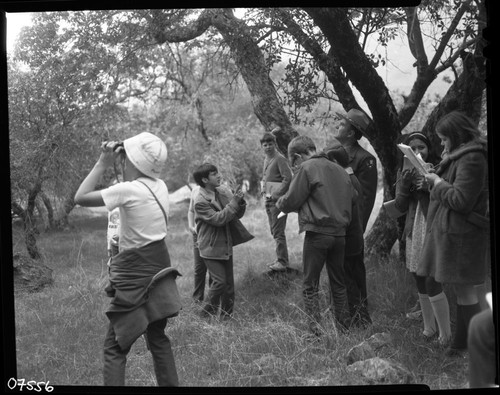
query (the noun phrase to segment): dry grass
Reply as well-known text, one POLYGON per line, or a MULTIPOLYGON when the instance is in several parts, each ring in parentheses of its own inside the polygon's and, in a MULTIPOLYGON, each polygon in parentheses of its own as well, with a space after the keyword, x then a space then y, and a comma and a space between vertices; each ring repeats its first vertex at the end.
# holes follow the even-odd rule
MULTIPOLYGON (((277 282, 264 275, 266 264, 273 255, 273 243, 270 237, 263 208, 252 203, 243 221, 256 238, 250 242, 234 249, 236 296, 234 320, 224 323, 202 320, 195 313, 196 306, 191 303, 193 273, 191 237, 187 232, 184 206, 174 209, 171 215, 168 240, 172 263, 184 275, 177 280, 183 300, 183 309, 179 316, 169 321, 166 331, 173 345, 181 386, 338 386, 371 384, 361 377, 347 372, 344 357, 349 349, 376 332, 389 331, 395 342, 379 356, 397 360, 412 372, 415 383, 426 384, 432 389, 463 388, 467 385, 467 359, 446 359, 439 351, 420 339, 420 323, 407 320, 403 313, 414 303, 415 293, 413 283, 405 268, 392 257, 388 262, 372 259, 366 262, 373 327, 367 331, 358 330, 346 335, 337 333, 328 315, 324 317, 324 336, 317 342, 310 341, 302 309, 300 276, 277 282)), ((105 217, 88 218, 74 215, 71 230, 41 235, 38 243, 44 252, 45 263, 53 269, 55 284, 38 293, 16 295, 15 302, 16 344, 18 377, 61 385, 97 386, 102 384, 102 348, 107 322, 104 312, 109 302, 103 291, 106 281, 105 217)), ((155 386, 155 380, 151 357, 141 337, 132 347, 127 364, 127 386, 155 386)), ((292 266, 301 269, 302 236, 298 235, 296 215, 290 215, 287 231, 292 266)), ((18 232, 13 230, 14 249, 19 251, 18 232)), ((322 290, 327 291, 326 275, 322 279, 322 290)), ((322 307, 326 310, 326 299, 323 294, 322 307)))

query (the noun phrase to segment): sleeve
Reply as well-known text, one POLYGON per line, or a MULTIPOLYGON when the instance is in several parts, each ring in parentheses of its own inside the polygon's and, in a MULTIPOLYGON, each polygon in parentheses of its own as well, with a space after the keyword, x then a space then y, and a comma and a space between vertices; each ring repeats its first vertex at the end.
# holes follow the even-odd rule
POLYGON ((220 211, 216 211, 210 204, 209 202, 203 199, 197 199, 197 200, 194 206, 196 215, 196 219, 207 223, 213 226, 220 227, 225 225, 235 218, 236 218, 240 209, 239 204, 235 200, 231 199, 229 203, 220 211))
POLYGON ((360 207, 362 211, 363 227, 365 229, 375 201, 378 181, 378 175, 375 157, 369 156, 359 163, 357 175, 359 181, 362 187, 362 198, 360 207))
POLYGON ((283 178, 281 183, 281 187, 277 191, 273 192, 272 197, 273 199, 277 199, 282 196, 287 192, 291 182, 292 176, 292 172, 290 167, 286 158, 280 156, 277 164, 280 174, 283 178))
POLYGON ((296 211, 304 204, 308 197, 310 193, 311 186, 308 179, 307 174, 302 166, 295 175, 292 180, 289 188, 286 194, 279 198, 276 203, 276 207, 285 213, 288 213, 296 211))
POLYGON ((458 212, 465 213, 469 213, 474 207, 485 186, 487 171, 487 164, 484 155, 480 153, 471 153, 464 156, 458 160, 456 172, 456 177, 452 184, 444 180, 432 188, 431 193, 431 197, 437 200, 446 207, 458 212))
POLYGON ((410 192, 408 186, 402 182, 401 170, 398 170, 396 179, 397 179, 396 185, 395 200, 395 204, 397 209, 403 213, 407 212, 409 208, 410 198, 410 192))
POLYGON ((130 196, 130 193, 126 193, 131 190, 128 187, 130 183, 123 182, 111 186, 105 189, 101 190, 101 194, 105 205, 108 211, 112 211, 116 208, 123 205, 125 202, 126 196, 130 196))

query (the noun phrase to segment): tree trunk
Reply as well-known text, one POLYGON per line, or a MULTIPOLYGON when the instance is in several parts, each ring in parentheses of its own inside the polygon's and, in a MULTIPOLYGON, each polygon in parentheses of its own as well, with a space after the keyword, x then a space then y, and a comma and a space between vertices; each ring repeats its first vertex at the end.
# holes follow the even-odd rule
POLYGON ((215 11, 212 20, 213 26, 219 31, 232 52, 232 56, 249 90, 255 114, 264 127, 269 131, 280 127, 275 134, 278 148, 283 154, 287 153, 288 142, 298 134, 294 129, 279 99, 265 62, 261 49, 253 38, 244 22, 236 18, 231 9, 220 9, 215 11))
POLYGON ((477 59, 472 53, 463 53, 463 71, 458 78, 454 82, 441 101, 432 112, 422 130, 425 134, 429 136, 431 141, 434 153, 439 156, 442 148, 438 137, 435 133, 435 127, 438 121, 446 114, 454 110, 458 110, 463 112, 478 122, 481 115, 481 106, 483 93, 486 87, 484 71, 480 65, 478 65, 477 59))
POLYGON ((75 206, 74 200, 74 196, 76 192, 76 190, 74 190, 66 197, 64 201, 61 215, 59 216, 55 222, 55 226, 58 228, 64 228, 68 226, 69 222, 68 217, 70 213, 75 206))
POLYGON ((36 224, 36 220, 34 216, 34 211, 36 198, 41 188, 40 182, 35 185, 35 187, 30 192, 28 196, 28 202, 27 207, 24 211, 23 220, 23 224, 26 248, 30 257, 35 260, 41 258, 41 255, 39 251, 37 246, 36 235, 38 234, 38 230, 36 224))
POLYGON ((40 194, 41 197, 47 212, 47 216, 49 225, 50 228, 54 228, 54 211, 49 197, 42 191, 40 194))
POLYGON ((236 18, 230 8, 210 8, 203 11, 196 20, 191 21, 180 28, 172 29, 169 23, 168 15, 163 14, 160 10, 153 12, 152 17, 145 16, 149 21, 151 33, 159 44, 166 42, 185 42, 200 36, 211 26, 217 29, 230 49, 231 55, 237 66, 250 92, 254 113, 267 131, 276 130, 277 145, 280 152, 286 154, 289 141, 298 134, 294 129, 280 101, 273 83, 271 79, 261 50, 253 38, 244 22, 236 18))

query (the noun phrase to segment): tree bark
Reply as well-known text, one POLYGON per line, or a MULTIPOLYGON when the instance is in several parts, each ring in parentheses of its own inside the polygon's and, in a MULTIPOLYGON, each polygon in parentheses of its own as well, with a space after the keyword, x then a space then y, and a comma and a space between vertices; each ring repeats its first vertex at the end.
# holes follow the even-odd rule
POLYGON ((205 9, 197 19, 187 24, 182 29, 166 29, 162 24, 161 15, 157 14, 150 21, 151 28, 158 43, 188 41, 201 35, 211 26, 216 27, 231 51, 232 56, 250 92, 254 112, 265 129, 269 131, 276 129, 277 146, 282 153, 286 154, 289 141, 298 134, 294 129, 280 101, 266 65, 263 55, 257 43, 248 30, 244 22, 236 18, 231 9, 221 8, 205 9))
POLYGON ((40 197, 41 197, 47 212, 48 223, 50 228, 54 228, 54 212, 51 201, 50 200, 48 196, 43 191, 40 193, 40 197))

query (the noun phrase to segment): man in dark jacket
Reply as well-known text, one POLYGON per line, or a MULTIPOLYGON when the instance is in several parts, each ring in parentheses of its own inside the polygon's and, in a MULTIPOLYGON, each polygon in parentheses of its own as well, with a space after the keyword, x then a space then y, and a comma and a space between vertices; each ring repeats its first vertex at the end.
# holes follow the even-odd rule
MULTIPOLYGON (((362 228, 364 234, 373 208, 377 192, 378 176, 375 157, 366 150, 361 147, 358 142, 369 127, 370 127, 371 121, 365 113, 356 109, 350 109, 346 115, 337 114, 342 119, 336 135, 337 140, 343 145, 349 156, 349 165, 362 187, 362 193, 360 197, 359 208, 361 214, 362 228)), ((353 262, 354 256, 346 257, 345 265, 351 267, 351 273, 359 284, 367 282, 363 280, 365 278, 364 253, 364 244, 361 254, 356 255, 356 260, 353 262)), ((367 311, 368 305, 366 286, 360 290, 363 303, 362 311, 367 311)), ((372 321, 367 318, 359 322, 360 326, 365 326, 372 321)))
POLYGON ((365 230, 374 205, 377 189, 378 182, 376 160, 373 155, 359 145, 359 141, 369 126, 371 122, 367 115, 361 111, 356 109, 351 109, 346 115, 336 114, 342 118, 336 137, 345 148, 349 156, 349 165, 358 179, 362 187, 363 191, 360 203, 360 207, 362 215, 363 231, 365 230))
MULTIPOLYGON (((352 219, 346 230, 346 240, 344 266, 346 280, 347 296, 351 320, 350 325, 357 327, 365 327, 372 323, 366 304, 366 272, 363 260, 363 245, 364 245, 361 215, 359 208, 359 198, 353 202, 352 215, 352 219)), ((330 160, 334 161, 344 168, 349 176, 354 187, 359 197, 362 192, 362 187, 352 170, 348 165, 349 161, 347 151, 335 138, 324 151, 330 160)))
POLYGON ((324 153, 316 153, 316 146, 308 136, 298 136, 291 141, 288 147, 288 157, 293 167, 298 166, 287 193, 276 201, 276 206, 284 213, 298 211, 299 232, 305 232, 303 251, 303 268, 304 272, 303 291, 305 310, 309 317, 309 328, 316 335, 320 335, 319 281, 322 269, 326 261, 327 271, 332 291, 335 319, 341 330, 348 327, 349 315, 345 282, 344 255, 346 228, 351 221, 353 199, 357 196, 347 172, 337 164, 329 160, 324 153))

